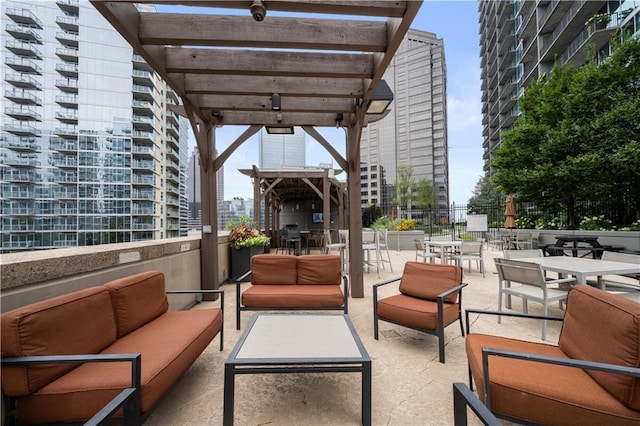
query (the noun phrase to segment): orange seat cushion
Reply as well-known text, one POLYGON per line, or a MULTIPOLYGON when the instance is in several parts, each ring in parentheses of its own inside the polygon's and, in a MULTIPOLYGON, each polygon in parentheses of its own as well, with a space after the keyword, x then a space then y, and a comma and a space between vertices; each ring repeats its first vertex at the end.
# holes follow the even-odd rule
POLYGON ((158 271, 149 271, 121 278, 104 284, 110 291, 116 316, 118 328, 118 337, 124 336, 165 313, 168 309, 168 302, 165 287, 164 274, 158 271))
MULTIPOLYGON (((380 318, 390 320, 399 323, 430 330, 435 330, 438 326, 438 321, 437 314, 438 308, 437 303, 429 300, 420 299, 402 294, 397 294, 378 301, 377 311, 380 318)), ((455 303, 444 303, 444 326, 451 324, 458 319, 459 305, 455 303)))
POLYGON ((256 255, 251 258, 251 282, 255 285, 292 285, 296 284, 297 276, 297 256, 289 255, 277 255, 263 254, 261 255, 256 255))
MULTIPOLYGON (((455 265, 435 264, 409 261, 405 265, 404 270, 399 287, 399 291, 404 294, 418 298, 436 301, 438 295, 460 284, 462 280, 462 269, 455 265)), ((458 296, 457 292, 446 297, 445 301, 451 303, 456 303, 458 296)))
MULTIPOLYGON (((127 334, 101 353, 142 353, 142 375, 141 408, 143 413, 149 410, 176 380, 196 359, 222 328, 222 312, 218 309, 197 309, 186 311, 170 311, 141 328, 127 334)), ((124 388, 130 386, 131 380, 130 363, 93 363, 83 365, 44 387, 39 391, 20 400, 18 406, 18 418, 25 423, 41 423, 57 421, 79 421, 88 419, 124 388)))
MULTIPOLYGON (((621 424, 638 424, 640 413, 628 408, 591 378, 591 376, 581 369, 492 356, 489 360, 489 368, 491 403, 491 410, 498 415, 509 416, 529 422, 549 425, 588 424, 616 425, 621 424)), ((467 357, 480 398, 484 401, 482 359, 482 347, 568 358, 557 346, 501 337, 472 333, 467 336, 465 341, 467 357)))
MULTIPOLYGON (((613 364, 630 367, 640 367, 640 304, 616 295, 585 285, 579 285, 572 288, 568 296, 567 307, 559 340, 559 346, 570 358, 613 364)), ((640 411, 640 379, 629 376, 624 376, 594 371, 587 371, 597 382, 630 408, 640 411)))
POLYGON ((297 257, 297 284, 302 285, 326 285, 331 284, 340 285, 342 281, 341 272, 341 263, 340 256, 336 255, 305 255, 297 257))
MULTIPOLYGON (((109 292, 105 287, 93 287, 28 305, 5 313, 0 316, 1 330, 1 345, 2 357, 16 357, 45 355, 94 354, 100 352, 116 341, 116 322, 109 292)), ((50 365, 1 367, 2 389, 7 396, 21 396, 34 392, 64 374, 75 368, 76 364, 58 364, 50 365)))
POLYGON ((321 285, 320 284, 303 286, 297 285, 253 285, 242 293, 242 305, 246 307, 296 308, 336 308, 344 306, 344 298, 340 286, 336 285, 321 285))

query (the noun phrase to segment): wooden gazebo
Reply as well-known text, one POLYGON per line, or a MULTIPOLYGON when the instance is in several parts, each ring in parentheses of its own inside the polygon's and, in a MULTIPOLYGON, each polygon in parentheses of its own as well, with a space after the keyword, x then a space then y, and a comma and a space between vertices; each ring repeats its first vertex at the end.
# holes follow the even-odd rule
POLYGON ((202 235, 202 285, 204 289, 218 288, 217 241, 216 172, 239 146, 264 126, 281 132, 292 126, 300 126, 330 152, 342 169, 346 171, 350 237, 350 280, 352 297, 363 297, 360 197, 360 137, 364 126, 383 117, 380 110, 370 113, 380 90, 386 84, 380 84, 383 75, 421 6, 422 1, 306 0, 200 1, 125 0, 113 1, 91 0, 95 7, 182 99, 182 112, 191 122, 201 157, 202 226, 211 225, 211 232, 202 235), (316 126, 340 126, 346 129, 346 158, 341 157, 316 130, 316 126), (248 126, 245 132, 216 158, 215 128, 223 125, 248 126), (157 12, 139 11, 136 4, 156 4, 157 12))

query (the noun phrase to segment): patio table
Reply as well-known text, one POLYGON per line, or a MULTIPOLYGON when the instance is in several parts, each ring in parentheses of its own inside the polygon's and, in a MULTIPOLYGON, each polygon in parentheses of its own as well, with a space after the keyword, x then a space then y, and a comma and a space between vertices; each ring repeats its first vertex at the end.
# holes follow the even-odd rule
POLYGON ((545 271, 550 271, 562 274, 572 275, 576 277, 577 284, 587 284, 587 277, 591 277, 596 276, 598 280, 598 288, 605 290, 604 285, 601 279, 603 275, 615 275, 640 273, 640 264, 636 265, 628 263, 586 258, 565 256, 550 256, 548 257, 520 258, 517 260, 540 264, 545 271))
POLYGON ((461 240, 424 240, 424 244, 434 248, 437 247, 440 251, 440 255, 441 263, 447 263, 447 255, 451 249, 452 250, 461 246, 462 242, 461 240))
POLYGON ((225 362, 224 388, 223 425, 228 426, 233 425, 235 376, 239 374, 353 372, 362 374, 361 389, 361 419, 363 425, 371 425, 371 389, 372 383, 371 360, 352 323, 347 315, 320 314, 255 314, 225 362))

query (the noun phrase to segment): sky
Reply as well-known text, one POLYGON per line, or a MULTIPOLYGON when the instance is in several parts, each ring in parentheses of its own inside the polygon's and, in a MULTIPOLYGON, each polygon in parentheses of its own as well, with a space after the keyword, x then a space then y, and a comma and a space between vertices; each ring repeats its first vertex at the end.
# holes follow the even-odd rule
MULTIPOLYGON (((479 39, 478 6, 477 1, 433 1, 425 0, 411 26, 418 30, 431 32, 444 40, 447 75, 447 93, 450 201, 459 204, 465 204, 472 195, 474 187, 483 174, 482 143, 479 39)), ((246 169, 259 164, 258 149, 258 135, 254 135, 237 149, 224 164, 224 198, 228 200, 234 197, 253 198, 253 190, 250 178, 238 172, 238 169, 246 169)), ((316 141, 307 135, 306 140, 306 165, 315 166, 321 163, 332 163, 333 159, 316 141)), ((216 130, 216 148, 220 154, 247 128, 238 126, 224 126, 216 130)), ((329 128, 316 128, 343 156, 346 142, 344 130, 329 128)), ((190 132, 190 150, 195 144, 194 135, 190 132)))

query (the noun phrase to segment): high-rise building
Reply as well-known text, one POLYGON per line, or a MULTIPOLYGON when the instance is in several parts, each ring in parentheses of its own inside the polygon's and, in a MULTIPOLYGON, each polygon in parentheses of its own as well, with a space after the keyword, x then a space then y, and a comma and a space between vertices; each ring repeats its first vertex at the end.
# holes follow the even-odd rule
POLYGON ((483 0, 479 2, 480 26, 480 39, 483 141, 484 172, 492 175, 491 165, 494 150, 500 146, 503 131, 512 129, 519 112, 518 100, 530 84, 551 70, 555 63, 571 63, 578 66, 586 62, 591 51, 603 56, 610 54, 612 35, 623 29, 622 33, 637 34, 640 30, 640 1, 569 1, 515 0, 497 1, 483 0))
POLYGON ((288 167, 304 167, 306 163, 305 137, 306 133, 301 128, 294 128, 294 134, 268 134, 264 128, 260 131, 259 140, 259 169, 280 169, 288 167))
MULTIPOLYGON (((201 195, 200 172, 200 157, 197 145, 189 158, 187 170, 187 195, 189 208, 188 219, 189 222, 188 229, 201 229, 201 195)), ((227 221, 225 206, 223 202, 224 198, 224 165, 216 173, 216 192, 218 211, 218 229, 224 229, 227 221)), ((217 157, 217 149, 215 154, 217 157)))
POLYGON ((187 235, 186 169, 188 124, 168 107, 179 103, 179 97, 86 0, 6 1, 0 4, 2 32, 2 127, 0 131, 0 186, 2 252, 157 239, 187 235))
POLYGON ((361 140, 361 163, 368 167, 362 178, 361 198, 363 206, 376 204, 382 207, 384 214, 391 214, 391 193, 385 184, 394 184, 399 166, 411 166, 414 182, 425 179, 434 186, 437 205, 446 209, 449 202, 447 121, 446 88, 446 67, 443 40, 432 33, 410 29, 405 37, 383 77, 394 93, 394 99, 390 114, 378 122, 370 124, 363 129, 361 140), (377 169, 384 170, 384 183, 382 177, 377 169))

